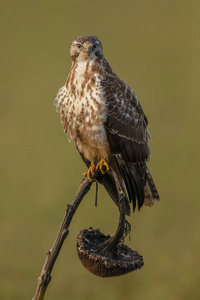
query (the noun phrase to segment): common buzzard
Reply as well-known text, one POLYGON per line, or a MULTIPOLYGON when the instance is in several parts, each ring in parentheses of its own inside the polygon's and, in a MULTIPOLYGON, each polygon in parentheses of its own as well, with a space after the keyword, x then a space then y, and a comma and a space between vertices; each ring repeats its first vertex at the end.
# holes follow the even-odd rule
POLYGON ((89 36, 79 36, 73 41, 70 47, 70 54, 72 61, 72 65, 66 83, 59 91, 55 100, 55 104, 61 116, 61 121, 68 136, 69 140, 73 140, 83 160, 89 168, 85 174, 92 182, 95 171, 99 169, 99 174, 97 180, 102 183, 114 201, 118 205, 119 201, 114 179, 109 171, 109 165, 115 170, 122 180, 125 185, 127 193, 127 207, 126 214, 130 213, 129 201, 132 202, 134 211, 137 203, 139 209, 145 204, 149 206, 153 205, 154 201, 160 199, 151 175, 147 167, 146 163, 150 155, 150 151, 148 143, 149 133, 147 129, 148 121, 144 113, 139 101, 132 89, 114 73, 104 56, 101 41, 95 36, 91 35, 89 36))

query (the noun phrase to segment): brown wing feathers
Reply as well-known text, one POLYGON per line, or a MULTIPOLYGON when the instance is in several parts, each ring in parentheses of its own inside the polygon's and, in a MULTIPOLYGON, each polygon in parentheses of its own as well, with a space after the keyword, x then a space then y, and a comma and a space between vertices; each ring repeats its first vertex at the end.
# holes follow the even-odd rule
POLYGON ((102 86, 107 104, 107 118, 105 124, 107 132, 107 136, 112 154, 115 156, 118 167, 124 181, 130 201, 133 203, 133 212, 135 209, 137 201, 139 210, 142 206, 144 202, 147 205, 151 206, 155 199, 159 198, 158 194, 156 195, 157 191, 153 182, 150 178, 148 170, 145 163, 150 154, 150 151, 148 143, 148 133, 146 129, 148 121, 137 98, 131 89, 122 80, 119 85, 119 77, 117 82, 111 78, 105 76, 102 82, 102 86))

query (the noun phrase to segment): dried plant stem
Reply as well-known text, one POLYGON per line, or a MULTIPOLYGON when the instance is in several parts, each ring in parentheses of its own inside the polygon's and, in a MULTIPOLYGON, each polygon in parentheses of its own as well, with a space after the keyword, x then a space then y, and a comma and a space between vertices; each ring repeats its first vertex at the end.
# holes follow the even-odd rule
POLYGON ((104 254, 108 256, 113 256, 113 250, 114 252, 116 246, 123 237, 124 235, 125 226, 126 218, 125 199, 125 191, 123 186, 116 172, 110 166, 110 172, 115 182, 118 194, 119 202, 119 210, 120 214, 119 218, 118 227, 116 232, 115 235, 105 242, 99 245, 98 249, 102 252, 102 256, 104 254))
POLYGON ((72 219, 73 216, 81 201, 87 192, 89 191, 92 184, 86 177, 81 183, 77 192, 73 200, 70 205, 67 206, 67 209, 62 223, 55 241, 52 247, 47 254, 47 256, 43 267, 39 278, 38 279, 38 283, 37 287, 36 292, 32 300, 42 300, 44 297, 46 290, 51 279, 51 274, 53 267, 64 241, 67 236, 69 232, 68 228, 72 219))

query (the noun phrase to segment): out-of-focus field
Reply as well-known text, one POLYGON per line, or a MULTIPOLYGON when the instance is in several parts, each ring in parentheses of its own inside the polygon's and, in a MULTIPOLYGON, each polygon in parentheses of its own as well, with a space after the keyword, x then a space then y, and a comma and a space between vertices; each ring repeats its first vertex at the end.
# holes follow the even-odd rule
POLYGON ((91 227, 100 227, 102 232, 114 233, 118 220, 118 210, 104 191, 100 187, 98 207, 94 207, 94 186, 85 198, 75 215, 70 227, 70 233, 59 256, 52 274, 52 280, 48 288, 45 299, 73 299, 86 300, 90 299, 131 300, 158 299, 169 300, 200 299, 200 208, 199 189, 200 181, 199 160, 200 137, 199 122, 200 100, 200 1, 148 1, 46 1, 12 1, 0 1, 0 58, 1 62, 0 71, 0 182, 1 186, 0 193, 0 298, 6 300, 14 299, 19 300, 31 299, 35 292, 38 277, 47 252, 53 243, 65 211, 67 203, 70 203, 82 178, 82 174, 86 169, 73 144, 68 142, 53 104, 53 100, 58 90, 65 82, 71 63, 68 51, 71 41, 78 35, 96 34, 101 40, 104 47, 104 53, 116 73, 132 87, 140 100, 149 120, 149 128, 152 138, 150 144, 152 156, 149 165, 162 200, 152 208, 145 207, 128 219, 132 226, 131 241, 125 241, 129 246, 143 255, 145 264, 141 270, 122 277, 107 279, 97 278, 82 267, 76 252, 76 237, 79 229, 91 227))

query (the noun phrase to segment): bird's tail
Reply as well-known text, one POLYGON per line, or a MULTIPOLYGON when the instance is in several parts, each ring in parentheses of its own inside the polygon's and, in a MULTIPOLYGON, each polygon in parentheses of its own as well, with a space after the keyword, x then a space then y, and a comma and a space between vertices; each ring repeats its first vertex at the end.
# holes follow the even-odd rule
POLYGON ((136 164, 131 163, 126 161, 122 159, 119 160, 117 159, 118 166, 126 187, 130 202, 132 202, 133 206, 133 211, 135 211, 136 205, 137 204, 139 211, 143 204, 144 204, 148 206, 152 206, 154 204, 155 200, 159 201, 159 196, 153 180, 151 175, 146 165, 146 163, 136 164))
MULTIPOLYGON (((126 186, 127 196, 125 200, 126 208, 126 215, 130 216, 130 202, 133 206, 133 211, 135 211, 136 203, 139 211, 143 204, 151 207, 154 203, 154 202, 159 200, 158 192, 155 185, 152 177, 146 165, 146 163, 136 164, 120 159, 121 160, 116 160, 121 176, 126 186)), ((119 199, 117 190, 114 178, 112 177, 111 173, 106 173, 108 174, 98 176, 97 181, 104 186, 106 190, 110 196, 117 206, 119 206, 119 199)))
POLYGON ((155 201, 159 201, 160 198, 157 190, 152 177, 149 170, 146 165, 146 182, 144 188, 144 204, 151 207, 154 203, 155 201))

